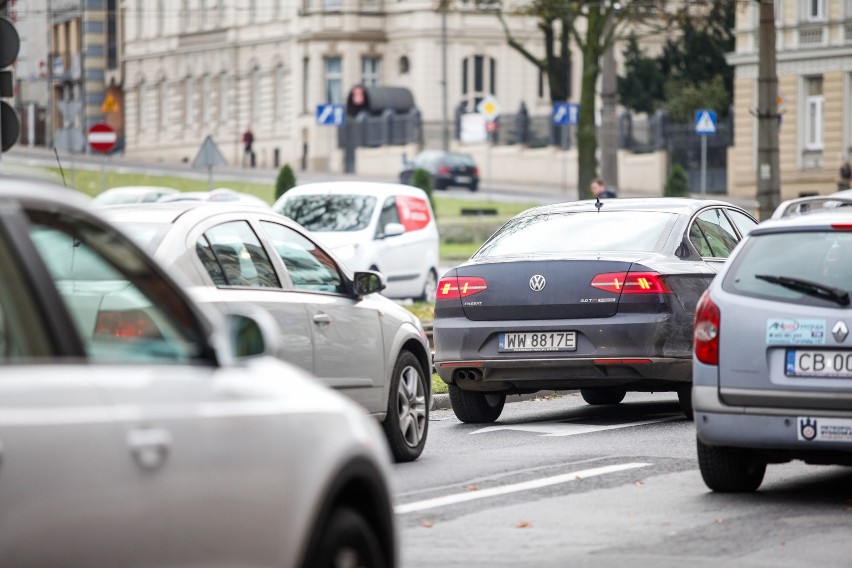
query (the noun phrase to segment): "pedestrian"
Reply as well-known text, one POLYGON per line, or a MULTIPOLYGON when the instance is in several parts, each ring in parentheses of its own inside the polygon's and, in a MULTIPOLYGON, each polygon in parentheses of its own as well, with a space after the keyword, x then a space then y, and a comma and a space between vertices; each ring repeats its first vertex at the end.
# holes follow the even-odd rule
POLYGON ((250 167, 255 167, 255 157, 253 149, 254 136, 249 126, 243 134, 242 140, 244 149, 242 164, 245 168, 246 158, 248 158, 250 167))
POLYGON ((852 168, 848 159, 845 159, 839 170, 839 180, 837 186, 837 190, 848 190, 852 184, 852 168))
POLYGON ((616 192, 612 188, 607 188, 604 182, 601 178, 595 178, 591 183, 591 191, 594 197, 599 198, 616 198, 617 196, 616 192))

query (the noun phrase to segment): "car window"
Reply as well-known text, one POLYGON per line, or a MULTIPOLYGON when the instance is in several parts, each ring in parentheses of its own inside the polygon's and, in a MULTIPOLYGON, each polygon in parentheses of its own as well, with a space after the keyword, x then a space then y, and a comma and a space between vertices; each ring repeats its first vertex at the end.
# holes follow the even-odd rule
POLYGON ((702 257, 715 258, 727 258, 738 242, 735 230, 720 208, 713 208, 703 212, 694 220, 689 232, 690 240, 702 257))
POLYGON ((31 225, 30 236, 62 297, 82 339, 89 359, 94 362, 115 363, 135 362, 164 363, 187 362, 202 356, 205 350, 203 335, 189 307, 159 275, 148 261, 119 234, 83 219, 55 212, 29 211, 31 225))
POLYGON ((723 289, 732 293, 799 304, 838 307, 838 304, 824 297, 806 294, 803 290, 789 287, 768 281, 765 277, 785 277, 803 280, 847 291, 852 291, 852 232, 830 231, 818 231, 765 234, 751 237, 744 243, 743 248, 731 265, 723 282, 723 289))
POLYGON ((196 247, 196 252, 216 285, 261 288, 282 288, 270 259, 247 221, 235 221, 218 225, 205 232, 204 236, 209 246, 196 247), (215 264, 210 262, 209 251, 217 261, 215 264))
POLYGON ((673 213, 642 211, 613 211, 609 212, 564 212, 516 217, 508 222, 475 254, 474 258, 521 255, 534 251, 543 254, 559 254, 572 252, 625 251, 657 251, 665 241, 677 216, 673 213))
POLYGON ((353 231, 362 230, 368 227, 372 218, 377 202, 376 197, 364 195, 306 195, 286 199, 281 213, 290 218, 311 231, 353 231))
POLYGON ((382 205, 382 209, 380 214, 378 226, 376 230, 377 235, 381 235, 384 234, 384 228, 389 223, 400 223, 400 217, 395 197, 388 197, 382 205))
POLYGON ((757 226, 757 221, 739 211, 731 209, 727 209, 726 212, 742 235, 746 235, 753 227, 757 226))
POLYGON ((262 228, 285 264, 294 286, 297 290, 320 292, 345 293, 344 280, 337 266, 330 256, 321 248, 297 232, 285 226, 270 222, 261 222, 262 228))
POLYGON ((51 348, 47 333, 41 321, 34 315, 39 313, 29 287, 25 283, 22 273, 14 258, 10 253, 8 245, 0 234, 0 307, 0 364, 51 355, 51 348))

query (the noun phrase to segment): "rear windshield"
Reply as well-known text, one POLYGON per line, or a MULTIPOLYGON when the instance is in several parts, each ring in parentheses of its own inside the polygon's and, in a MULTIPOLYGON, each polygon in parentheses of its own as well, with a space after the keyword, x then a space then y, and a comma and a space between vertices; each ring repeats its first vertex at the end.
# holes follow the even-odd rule
POLYGON ((517 218, 507 222, 473 257, 482 258, 519 255, 532 253, 547 254, 557 254, 577 252, 614 251, 634 251, 657 252, 663 244, 677 216, 673 213, 640 211, 616 211, 608 213, 598 212, 551 213, 517 218))
POLYGON ((361 195, 307 195, 288 199, 284 204, 281 213, 295 221, 311 231, 355 231, 364 229, 368 227, 376 205, 376 197, 361 195))
POLYGON ((838 307, 837 303, 824 295, 818 295, 768 280, 775 280, 779 277, 791 278, 846 291, 852 291, 852 233, 833 231, 810 231, 804 232, 753 235, 743 245, 742 249, 733 261, 723 282, 723 289, 731 293, 798 304, 838 307))
POLYGON ((453 166, 474 166, 475 163, 471 155, 466 154, 447 154, 447 160, 448 165, 453 166))
POLYGON ((161 242, 169 228, 171 224, 165 223, 128 223, 122 222, 118 223, 121 230, 126 234, 139 246, 152 254, 157 248, 161 242))

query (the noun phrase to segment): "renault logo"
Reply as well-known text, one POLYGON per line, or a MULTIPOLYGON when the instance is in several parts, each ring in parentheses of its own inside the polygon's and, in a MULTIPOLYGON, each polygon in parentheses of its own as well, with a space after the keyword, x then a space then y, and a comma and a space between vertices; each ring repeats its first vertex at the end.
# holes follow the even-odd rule
POLYGON ((530 289, 537 292, 543 290, 546 284, 546 281, 543 275, 536 274, 530 278, 529 285, 530 289))
POLYGON ((835 339, 838 343, 842 343, 846 338, 848 334, 848 329, 846 325, 843 321, 838 321, 832 329, 832 334, 835 339))

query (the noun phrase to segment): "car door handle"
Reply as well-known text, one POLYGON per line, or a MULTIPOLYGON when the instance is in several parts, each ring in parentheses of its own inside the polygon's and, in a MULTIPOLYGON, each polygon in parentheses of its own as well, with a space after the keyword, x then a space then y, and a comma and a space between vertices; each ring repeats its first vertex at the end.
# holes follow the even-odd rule
POLYGON ((152 470, 161 467, 168 457, 172 443, 172 436, 168 430, 156 428, 141 428, 129 431, 127 435, 127 443, 133 457, 137 464, 144 469, 152 470))
POLYGON ((324 313, 320 313, 313 316, 313 321, 320 325, 326 325, 331 323, 331 319, 330 316, 324 313))

